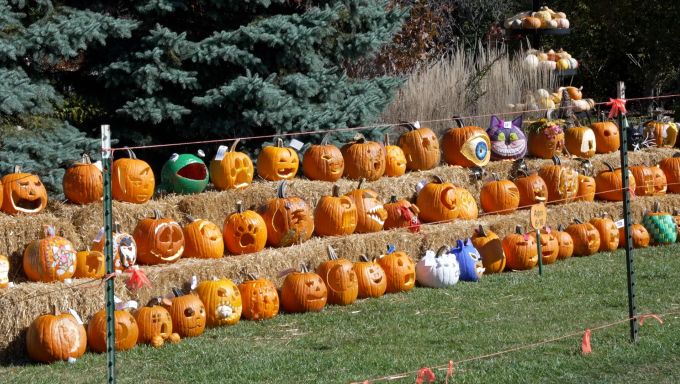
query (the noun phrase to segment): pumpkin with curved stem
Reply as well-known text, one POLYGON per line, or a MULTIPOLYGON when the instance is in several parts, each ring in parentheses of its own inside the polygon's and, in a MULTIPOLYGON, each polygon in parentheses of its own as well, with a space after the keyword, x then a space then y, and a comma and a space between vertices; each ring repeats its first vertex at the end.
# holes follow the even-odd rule
POLYGON ((444 182, 441 177, 434 175, 434 180, 426 184, 419 192, 417 196, 416 203, 421 212, 419 218, 424 222, 430 222, 449 221, 459 217, 459 208, 457 199, 456 188, 453 184, 444 182))
POLYGON ((349 192, 346 196, 350 198, 356 206, 357 214, 357 224, 355 230, 356 233, 363 233, 376 232, 382 230, 385 222, 388 217, 387 212, 384 207, 382 202, 376 192, 370 189, 362 189, 364 179, 362 179, 355 190, 349 192))
POLYGON ((441 246, 436 253, 430 250, 426 251, 426 254, 418 262, 415 268, 417 280, 422 286, 434 288, 441 288, 455 285, 459 281, 460 271, 458 261, 453 253, 448 252, 448 246, 441 246))
POLYGON ((654 179, 654 195, 656 196, 665 195, 667 191, 667 179, 663 171, 659 165, 649 167, 653 175, 654 179))
POLYGON ((509 214, 513 212, 519 207, 520 195, 518 188, 514 183, 508 180, 500 180, 497 174, 493 174, 493 181, 490 181, 483 186, 480 192, 480 201, 482 209, 488 213, 505 214, 509 214))
POLYGON ((577 219, 574 219, 574 223, 569 225, 565 231, 571 236, 574 245, 573 256, 588 256, 597 252, 600 248, 600 236, 598 231, 591 223, 584 223, 577 219))
POLYGON ((329 304, 342 305, 348 305, 353 303, 358 296, 358 284, 356 272, 354 271, 352 262, 346 259, 339 259, 335 251, 331 245, 327 245, 328 256, 329 260, 323 262, 317 267, 316 272, 323 280, 327 288, 327 301, 329 304))
POLYGON ((170 218, 162 218, 160 211, 154 209, 154 216, 151 218, 145 218, 140 221, 133 232, 133 237, 137 246, 138 258, 141 263, 152 265, 166 263, 172 263, 178 260, 182 255, 184 251, 185 239, 181 226, 174 220, 170 218))
POLYGON ((155 179, 153 171, 148 163, 137 158, 133 151, 128 149, 129 158, 121 158, 114 161, 112 167, 112 179, 111 183, 113 199, 120 201, 141 204, 147 202, 153 195, 155 187, 155 179))
POLYGON ((565 146, 569 153, 581 158, 590 158, 594 156, 597 150, 597 144, 595 134, 591 128, 584 126, 579 126, 566 129, 565 134, 565 146))
MULTIPOLYGON (((553 231, 542 229, 540 232, 541 250, 542 264, 547 265, 554 263, 557 259, 559 254, 560 248, 559 242, 557 237, 553 231)), ((538 241, 536 232, 532 230, 529 234, 534 240, 536 242, 538 241)))
MULTIPOLYGON (((114 225, 114 231, 112 236, 113 246, 114 268, 117 271, 123 271, 134 265, 137 260, 137 246, 133 236, 122 231, 120 223, 116 222, 114 225)), ((104 228, 102 227, 97 237, 93 242, 91 248, 94 251, 103 252, 105 244, 104 228)))
POLYGON ((555 232, 555 235, 558 241, 559 246, 559 250, 557 258, 561 260, 569 258, 573 255, 574 247, 574 243, 572 238, 570 234, 564 230, 564 227, 560 224, 555 232))
POLYGON ((485 268, 485 273, 499 273, 504 271, 506 264, 506 259, 501 240, 495 233, 489 230, 485 230, 481 224, 480 224, 471 237, 471 241, 474 247, 479 251, 481 258, 483 267, 485 268))
POLYGON ((677 226, 673 217, 667 212, 661 212, 659 201, 654 203, 654 209, 650 212, 646 212, 643 216, 643 221, 642 223, 649 233, 652 243, 659 245, 664 245, 676 242, 678 233, 677 226))
POLYGON ((514 183, 518 190, 519 196, 519 208, 527 208, 535 204, 546 202, 548 197, 548 188, 542 178, 536 174, 529 174, 521 169, 522 176, 514 180, 514 183))
POLYGON ((219 258, 223 256, 224 252, 224 243, 222 233, 217 225, 208 220, 200 219, 195 219, 188 215, 189 223, 183 228, 183 232, 185 241, 184 257, 199 258, 219 258))
POLYGON ((636 182, 635 194, 639 196, 651 196, 655 194, 655 176, 650 168, 643 165, 641 166, 633 166, 629 168, 636 182))
POLYGON ((518 225, 515 229, 515 233, 506 235, 502 242, 503 250, 506 256, 506 268, 517 270, 529 270, 536 266, 538 262, 537 245, 535 239, 528 235, 523 233, 522 227, 518 225))
POLYGON ((415 263, 411 257, 406 252, 400 251, 391 251, 382 255, 377 259, 378 263, 382 268, 385 273, 387 282, 386 293, 407 292, 414 288, 416 279, 415 270, 415 263))
POLYGON ((597 230, 600 236, 600 244, 599 251, 601 252, 617 250, 619 243, 619 231, 614 222, 603 214, 601 217, 596 217, 591 219, 590 222, 597 230))
POLYGON ((159 305, 162 300, 161 298, 156 298, 147 305, 139 309, 135 314, 135 318, 139 330, 138 343, 150 344, 157 348, 162 346, 165 341, 176 342, 180 340, 179 334, 173 332, 172 323, 172 319, 169 312, 163 306, 159 305))
POLYGON ((444 133, 441 144, 443 151, 444 161, 450 165, 457 165, 468 168, 477 166, 482 167, 489 163, 491 154, 490 150, 491 144, 489 136, 484 129, 478 126, 464 126, 461 119, 454 117, 457 127, 450 128, 444 133))
MULTIPOLYGON (((115 310, 114 314, 115 332, 115 351, 123 351, 131 349, 137 344, 139 333, 138 325, 134 317, 127 310, 115 310)), ((103 309, 95 313, 88 324, 87 331, 87 338, 90 349, 95 352, 101 353, 106 351, 107 318, 106 313, 106 309, 103 309)))
POLYGON ((197 294, 205 306, 206 314, 206 326, 211 327, 237 324, 240 319, 242 311, 242 301, 240 292, 237 285, 227 278, 218 279, 214 277, 212 280, 206 280, 199 283, 196 289, 197 294))
POLYGON ((279 311, 279 297, 275 286, 271 281, 264 279, 257 279, 252 275, 248 275, 249 279, 238 285, 242 300, 242 317, 249 320, 262 320, 275 317, 279 311))
POLYGON ((4 197, 0 200, 1 205, 0 209, 4 212, 11 215, 24 214, 35 214, 43 211, 47 204, 48 200, 47 192, 43 184, 38 176, 33 174, 21 172, 21 166, 14 166, 14 173, 7 174, 0 179, 2 186, 0 189, 4 197))
MULTIPOLYGON (((620 168, 614 169, 608 162, 602 162, 607 166, 607 170, 602 171, 595 177, 596 185, 596 194, 598 199, 610 201, 622 201, 623 197, 622 188, 623 188, 622 173, 620 168)), ((629 189, 634 191, 637 186, 636 180, 629 170, 629 189)))
POLYGON ((385 173, 386 159, 386 152, 384 146, 376 142, 366 140, 362 134, 358 134, 354 136, 354 141, 344 145, 341 149, 345 164, 344 174, 347 178, 354 179, 360 179, 364 178, 370 181, 379 179, 385 173))
MULTIPOLYGON (((649 245, 650 241, 650 234, 644 226, 640 224, 631 224, 631 236, 633 243, 633 248, 645 248, 649 245)), ((619 233, 619 248, 626 248, 626 238, 625 234, 624 227, 618 229, 619 233)))
POLYGON ((420 211, 417 206, 404 199, 398 201, 397 198, 394 194, 390 199, 390 202, 384 205, 384 207, 387 213, 387 219, 385 220, 384 229, 387 230, 395 228, 408 228, 414 232, 418 231, 420 227, 420 222, 418 218, 418 215, 420 211))
POLYGON ((31 242, 26 248, 23 254, 23 265, 24 271, 29 280, 45 282, 60 281, 70 278, 74 275, 76 262, 76 252, 71 242, 63 237, 57 236, 54 227, 49 226, 45 226, 45 238, 31 242))
POLYGON ((455 197, 457 202, 458 208, 458 218, 464 220, 472 220, 477 219, 479 215, 479 211, 476 200, 470 191, 462 187, 455 187, 455 197))
POLYGON ((311 180, 318 180, 334 182, 338 180, 342 177, 344 169, 344 160, 341 152, 339 148, 329 143, 330 134, 326 134, 319 145, 312 145, 305 151, 302 164, 304 176, 311 180))
POLYGON ((394 145, 390 145, 389 138, 389 134, 386 133, 384 143, 386 154, 386 162, 385 171, 384 175, 390 177, 395 177, 400 176, 405 174, 406 168, 406 158, 404 153, 402 149, 398 146, 394 145))
POLYGON ((654 139, 657 147, 661 148, 664 147, 672 147, 676 144, 676 140, 678 135, 678 129, 676 125, 668 122, 660 121, 650 121, 644 124, 643 134, 654 139))
POLYGON ((564 132, 558 121, 554 121, 547 118, 542 118, 529 125, 528 144, 529 153, 533 156, 545 159, 550 159, 563 151, 565 138, 564 132))
POLYGON ((101 278, 105 275, 106 269, 106 259, 103 253, 96 251, 87 250, 85 251, 80 251, 76 253, 76 265, 73 277, 78 278, 101 278))
POLYGON ((72 358, 80 358, 85 353, 87 345, 87 335, 84 326, 70 313, 62 314, 54 307, 52 314, 41 315, 32 322, 28 328, 26 335, 26 346, 29 357, 33 360, 45 363, 49 363, 59 361, 66 361, 72 358))
POLYGON ((577 195, 575 199, 577 201, 594 201, 596 192, 596 184, 595 179, 592 175, 592 165, 589 159, 580 159, 582 163, 579 170, 577 195))
POLYGON ((166 308, 169 312, 171 316, 173 325, 173 330, 179 334, 182 338, 199 336, 204 332, 207 318, 205 308, 203 303, 197 295, 193 294, 184 295, 181 290, 173 287, 173 294, 176 296, 171 300, 170 305, 166 305, 166 308))
POLYGON ((430 128, 423 127, 419 127, 419 124, 405 123, 400 126, 405 127, 409 130, 400 136, 399 141, 399 145, 402 149, 405 155, 408 170, 427 170, 439 165, 441 157, 438 138, 430 128))
POLYGON ((667 192, 672 193, 680 193, 680 152, 673 155, 672 157, 664 159, 660 161, 659 166, 665 175, 667 180, 667 192))
POLYGON ((294 178, 297 172, 299 165, 299 158, 296 151, 289 147, 284 147, 282 138, 277 138, 275 146, 265 146, 261 151, 257 160, 257 172, 263 179, 271 181, 285 180, 289 180, 294 178))
MULTIPOLYGON (((608 153, 618 151, 620 144, 619 129, 617 125, 612 122, 604 121, 604 118, 602 121, 594 123, 590 126, 594 133, 596 141, 596 153, 608 153)), ((604 116, 603 112, 602 116, 604 116)))
POLYGON ((537 174, 544 180, 548 188, 548 202, 555 202, 566 203, 574 200, 578 191, 578 172, 569 166, 563 166, 559 158, 555 156, 553 156, 553 165, 542 166, 537 174))
POLYGON ((310 272, 303 263, 300 270, 289 273, 286 277, 281 288, 281 304, 285 311, 290 313, 311 312, 318 312, 323 309, 327 301, 327 288, 322 278, 314 272, 310 272))
POLYGON ((302 243, 310 238, 314 231, 314 217, 307 203, 299 197, 286 197, 287 180, 282 180, 277 187, 277 197, 269 200, 261 209, 260 214, 265 222, 267 230, 267 244, 276 247, 287 246, 298 243, 302 243))
POLYGON ((216 189, 222 191, 230 189, 241 189, 245 188, 251 184, 254 176, 254 169, 252 161, 247 154, 235 151, 240 139, 235 139, 229 151, 225 153, 221 160, 213 159, 210 164, 210 178, 216 189))
POLYGON ((63 178, 62 184, 65 197, 70 201, 77 204, 86 204, 101 201, 103 194, 103 175, 100 167, 92 163, 89 155, 84 153, 80 162, 76 162, 67 169, 63 178))
POLYGON ((321 197, 314 211, 314 230, 317 235, 322 236, 329 236, 348 235, 354 233, 357 226, 357 206, 349 196, 339 196, 339 185, 334 185, 332 191, 332 195, 321 197))
POLYGON ((9 287, 9 276, 10 266, 8 258, 4 255, 0 255, 0 289, 9 287))
POLYGON ((267 226, 263 218, 257 212, 250 210, 244 210, 242 201, 236 202, 236 212, 232 213, 225 219, 223 233, 223 237, 225 245, 229 252, 237 255, 257 252, 265 248, 267 240, 267 226))
POLYGON ((364 255, 360 255, 360 261, 354 263, 353 268, 357 276, 358 286, 358 298, 379 297, 385 294, 387 286, 387 281, 385 273, 380 264, 374 260, 370 260, 364 255))

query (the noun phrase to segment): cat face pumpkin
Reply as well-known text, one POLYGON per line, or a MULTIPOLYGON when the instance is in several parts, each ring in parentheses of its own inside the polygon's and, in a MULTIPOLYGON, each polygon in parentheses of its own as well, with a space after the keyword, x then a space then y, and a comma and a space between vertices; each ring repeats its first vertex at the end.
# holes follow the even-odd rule
POLYGON ((521 128, 523 119, 521 116, 516 118, 511 121, 505 121, 500 119, 496 116, 492 115, 490 125, 487 131, 491 141, 491 160, 516 159, 521 158, 525 156, 527 152, 527 142, 526 137, 521 128))

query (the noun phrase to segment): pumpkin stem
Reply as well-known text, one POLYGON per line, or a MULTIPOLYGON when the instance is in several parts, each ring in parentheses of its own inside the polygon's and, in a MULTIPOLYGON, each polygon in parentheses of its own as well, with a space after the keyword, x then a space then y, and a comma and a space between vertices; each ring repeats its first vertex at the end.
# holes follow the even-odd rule
POLYGON ((360 255, 359 260, 360 258, 360 261, 364 262, 368 262, 370 261, 368 257, 365 255, 360 255))
POLYGON ((661 210, 660 206, 660 202, 658 201, 657 200, 654 204, 653 211, 656 212, 660 212, 661 210))
POLYGON ((327 251, 329 259, 330 260, 336 260, 338 259, 337 254, 334 248, 329 244, 328 246, 327 244, 327 251))
POLYGON ((517 170, 517 174, 520 175, 525 176, 523 177, 528 177, 529 175, 529 174, 526 170, 522 169, 518 169, 520 170, 517 170))
POLYGON ((136 155, 130 148, 126 147, 125 148, 128 153, 128 157, 132 159, 137 159, 136 155))
POLYGON ((671 157, 676 158, 680 157, 680 152, 677 152, 671 157))
POLYGON ((320 145, 328 145, 330 140, 330 133, 326 133, 322 138, 320 145))
POLYGON ((156 209, 153 209, 153 218, 156 220, 158 220, 162 218, 162 214, 161 214, 160 210, 156 209))
POLYGON ((149 300, 148 304, 147 302, 147 307, 152 307, 157 305, 161 305, 163 301, 163 299, 160 295, 149 300))
POLYGON ((515 229, 515 233, 518 234, 522 234, 523 232, 523 227, 520 225, 516 225, 515 229))
POLYGON ((500 181, 500 177, 499 177, 498 173, 492 173, 492 179, 495 181, 500 181))
POLYGON ((122 228, 120 223, 119 222, 115 222, 114 227, 114 231, 118 233, 122 233, 122 228))
POLYGON ((279 184, 277 188, 277 197, 281 199, 285 198, 286 196, 287 182, 286 180, 282 180, 279 184))
POLYGON ((614 167, 609 163, 605 161, 603 161, 603 164, 607 167, 609 172, 614 172, 614 167))
POLYGON ((433 178, 435 183, 439 184, 443 184, 444 182, 443 178, 441 176, 437 175, 433 175, 432 178, 433 178))
POLYGON ((301 263, 300 266, 300 272, 304 273, 308 273, 309 271, 308 267, 303 263, 301 263))
POLYGON ((673 216, 675 216, 680 215, 680 210, 676 209, 674 209, 673 212, 673 216))
POLYGON ((438 258, 442 256, 448 250, 448 246, 444 245, 437 250, 437 251, 435 255, 435 258, 438 258))
POLYGON ((22 171, 21 165, 14 165, 14 173, 21 173, 21 169, 22 171))
POLYGON ((281 148, 283 148, 283 139, 281 138, 277 138, 276 141, 276 147, 281 148))
POLYGON ((236 212, 240 214, 244 212, 243 202, 240 200, 236 202, 236 212))
POLYGON ((478 235, 483 237, 487 237, 487 235, 482 224, 480 224, 477 230, 478 235))
POLYGON ((189 222, 187 223, 191 223, 197 220, 194 217, 189 214, 187 214, 186 216, 185 214, 185 219, 189 222))
POLYGON ((453 117, 452 115, 452 119, 456 124, 458 129, 459 128, 463 128, 464 126, 464 124, 462 118, 459 116, 461 115, 454 115, 453 117))
POLYGON ((397 203, 397 196, 395 195, 391 195, 390 200, 389 202, 392 203, 397 203))
POLYGON ((576 218, 574 218, 574 223, 579 224, 583 224, 583 223, 580 219, 576 218))
POLYGON ((340 195, 340 186, 336 184, 332 186, 332 197, 339 197, 340 195))
POLYGON ((557 155, 553 155, 552 160, 555 166, 556 165, 561 165, 561 161, 559 157, 557 155))
POLYGON ((230 148, 229 152, 231 152, 231 153, 235 152, 236 148, 239 143, 241 139, 240 138, 236 138, 238 139, 235 139, 230 148))
POLYGON ((83 153, 81 158, 81 162, 84 164, 92 164, 91 159, 88 153, 83 153))
POLYGON ((400 123, 399 127, 404 127, 408 129, 408 131, 413 131, 417 130, 417 129, 414 123, 409 122, 401 120, 400 123))
POLYGON ((559 224, 557 228, 557 231, 562 232, 564 231, 564 226, 563 224, 559 224))
POLYGON ((173 286, 172 291, 175 297, 179 297, 184 295, 184 294, 181 289, 177 288, 178 287, 174 287, 173 286))
POLYGON ((57 304, 54 303, 51 305, 52 309, 52 314, 56 316, 60 315, 61 313, 58 309, 57 304))
POLYGON ((367 141, 364 135, 360 133, 357 133, 353 138, 354 142, 357 143, 362 144, 367 141))
POLYGON ((361 189, 362 186, 366 180, 365 178, 361 178, 359 181, 356 190, 361 189))
POLYGON ((257 280, 257 278, 255 274, 250 272, 249 271, 246 275, 247 279, 250 280, 257 280))

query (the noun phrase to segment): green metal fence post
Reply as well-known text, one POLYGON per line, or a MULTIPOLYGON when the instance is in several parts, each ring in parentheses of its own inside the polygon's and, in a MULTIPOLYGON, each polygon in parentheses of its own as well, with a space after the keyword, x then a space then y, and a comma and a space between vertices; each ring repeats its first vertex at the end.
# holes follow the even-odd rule
MULTIPOLYGON (((102 157, 103 173, 103 183, 104 189, 103 204, 105 245, 104 250, 106 258, 106 271, 107 275, 115 272, 114 267, 112 236, 113 227, 112 210, 111 174, 112 160, 110 125, 101 125, 101 132, 102 157)), ((107 364, 107 383, 111 384, 115 383, 115 330, 114 313, 115 309, 114 294, 114 279, 110 278, 106 280, 105 292, 107 324, 107 332, 106 336, 107 342, 106 352, 107 364)))

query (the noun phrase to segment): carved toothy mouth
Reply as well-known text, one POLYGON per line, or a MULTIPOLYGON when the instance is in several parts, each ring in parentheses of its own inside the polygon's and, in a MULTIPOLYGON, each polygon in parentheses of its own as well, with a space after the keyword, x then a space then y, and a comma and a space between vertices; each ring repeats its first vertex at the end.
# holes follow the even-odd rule
POLYGON ((197 163, 191 163, 181 168, 176 174, 182 178, 199 181, 204 180, 208 177, 208 172, 207 168, 204 164, 196 162, 197 163))
POLYGON ((23 198, 17 196, 13 190, 10 200, 14 209, 21 212, 30 213, 39 211, 42 205, 42 201, 40 197, 36 197, 31 200, 23 198))
POLYGON ((509 144, 505 144, 504 142, 496 142, 492 143, 492 150, 495 156, 503 158, 508 158, 519 157, 525 153, 526 149, 526 145, 525 140, 516 140, 509 144))
POLYGON ((381 226, 383 226, 387 218, 386 211, 385 211, 383 206, 382 205, 378 205, 374 207, 367 210, 367 216, 372 220, 376 222, 381 226))
POLYGON ((152 252, 150 253, 164 261, 173 261, 179 258, 180 258, 183 253, 184 249, 184 246, 181 246, 178 251, 174 254, 173 255, 165 256, 165 257, 154 250, 150 251, 152 252))

